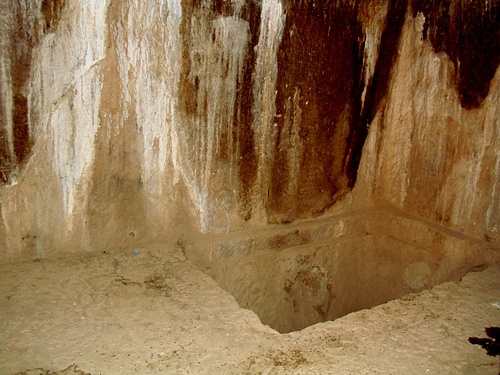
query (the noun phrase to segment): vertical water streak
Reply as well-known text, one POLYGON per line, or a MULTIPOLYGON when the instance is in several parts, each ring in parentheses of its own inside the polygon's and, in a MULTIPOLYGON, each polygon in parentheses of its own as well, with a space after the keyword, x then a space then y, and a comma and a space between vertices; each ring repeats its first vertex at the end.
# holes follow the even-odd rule
POLYGON ((233 141, 233 135, 235 131, 234 116, 236 109, 236 103, 238 87, 243 80, 243 71, 248 43, 249 29, 246 21, 233 17, 222 17, 212 21, 212 32, 214 43, 211 53, 207 74, 207 117, 207 127, 209 131, 207 142, 207 149, 205 171, 203 178, 203 184, 207 190, 210 177, 217 159, 224 160, 228 170, 230 186, 236 184, 238 144, 233 141))
POLYGON ((189 59, 185 67, 188 73, 183 84, 190 86, 189 97, 183 99, 189 102, 189 113, 186 114, 184 127, 174 137, 188 139, 182 146, 182 158, 187 160, 182 169, 182 173, 193 200, 198 208, 200 216, 200 225, 202 230, 227 230, 231 221, 230 217, 238 204, 239 174, 239 153, 238 128, 235 123, 239 91, 244 79, 244 72, 248 49, 250 32, 248 22, 235 16, 218 16, 214 19, 209 4, 205 4, 193 14, 190 20, 189 50, 189 59))
POLYGON ((101 98, 102 80, 99 76, 90 74, 85 77, 81 77, 75 84, 74 88, 55 106, 51 119, 51 137, 54 142, 54 167, 62 188, 63 208, 68 221, 68 226, 71 227, 76 201, 77 190, 81 183, 86 171, 90 166, 93 156, 94 142, 99 124, 99 106, 101 98))
POLYGON ((276 111, 275 101, 276 97, 276 84, 278 73, 277 55, 285 24, 285 14, 280 0, 264 0, 262 4, 261 21, 259 40, 257 47, 257 59, 253 78, 254 90, 254 117, 253 128, 255 139, 255 146, 257 157, 257 174, 255 186, 254 209, 258 216, 264 217, 264 206, 268 196, 272 164, 274 157, 275 142, 277 134, 277 128, 273 122, 276 111))
POLYGON ((177 123, 177 95, 181 64, 181 41, 179 29, 182 15, 180 0, 158 2, 154 4, 137 1, 136 7, 130 11, 129 22, 127 33, 127 57, 129 61, 128 74, 133 81, 132 85, 133 89, 138 132, 142 135, 143 164, 141 168, 141 177, 147 190, 157 196, 161 194, 165 180, 164 176, 169 155, 174 163, 174 171, 178 172, 177 147, 172 145, 177 123))
POLYGON ((10 170, 10 163, 14 155, 12 118, 13 104, 13 98, 11 74, 11 60, 10 55, 12 27, 13 27, 12 6, 9 2, 1 2, 0 7, 0 98, 0 182, 7 181, 8 173, 10 170))
POLYGON ((170 121, 168 125, 170 132, 170 149, 172 162, 174 166, 174 170, 173 183, 177 182, 181 170, 179 156, 179 144, 177 127, 180 121, 178 110, 178 90, 182 66, 182 41, 180 33, 180 25, 182 21, 182 9, 181 0, 174 0, 172 1, 166 0, 163 6, 166 6, 166 15, 165 20, 167 31, 167 69, 168 74, 166 90, 167 90, 167 122, 170 121))
POLYGON ((61 187, 62 193, 64 214, 68 221, 68 226, 71 227, 77 198, 77 191, 87 177, 85 173, 93 162, 95 137, 100 124, 99 115, 100 97, 102 86, 102 79, 99 73, 98 62, 103 59, 105 52, 105 18, 107 2, 103 1, 73 9, 80 22, 73 25, 65 39, 56 34, 47 35, 39 52, 39 60, 31 87, 43 98, 34 100, 41 106, 36 109, 40 114, 40 119, 43 125, 41 132, 49 135, 48 139, 52 144, 53 153, 52 158, 53 169, 61 187))

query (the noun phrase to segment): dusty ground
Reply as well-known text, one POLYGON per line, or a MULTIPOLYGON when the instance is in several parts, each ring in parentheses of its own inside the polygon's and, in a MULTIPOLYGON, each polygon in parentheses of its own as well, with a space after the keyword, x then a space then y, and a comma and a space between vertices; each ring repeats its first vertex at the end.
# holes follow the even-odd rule
POLYGON ((34 261, 0 266, 0 374, 48 374, 65 369, 64 374, 349 374, 498 374, 498 358, 489 357, 483 349, 467 342, 470 336, 484 336, 484 326, 500 325, 500 310, 494 303, 500 303, 500 265, 467 276, 459 283, 447 283, 426 291, 370 309, 351 314, 332 322, 318 324, 299 332, 282 335, 262 324, 254 313, 240 308, 232 297, 186 260, 180 248, 168 250, 160 246, 151 246, 134 255, 131 250, 99 253, 76 258, 34 261))

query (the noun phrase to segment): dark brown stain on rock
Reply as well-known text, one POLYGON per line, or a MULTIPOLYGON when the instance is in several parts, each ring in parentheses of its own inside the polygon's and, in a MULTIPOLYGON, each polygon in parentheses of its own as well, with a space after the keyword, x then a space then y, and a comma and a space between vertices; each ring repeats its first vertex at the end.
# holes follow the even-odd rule
POLYGON ((279 130, 277 153, 272 173, 272 185, 267 206, 271 222, 285 223, 303 217, 320 214, 330 207, 347 191, 355 186, 363 147, 368 133, 368 128, 387 93, 391 70, 397 55, 399 41, 408 6, 408 1, 390 2, 381 40, 373 76, 367 86, 364 104, 361 98, 364 90, 364 68, 363 57, 365 37, 360 20, 362 1, 326 2, 317 0, 289 1, 284 2, 286 13, 286 25, 278 57, 278 72, 276 107, 277 111, 275 120, 279 130), (302 149, 298 161, 300 168, 290 169, 290 155, 298 144, 302 149), (298 136, 290 133, 290 123, 299 123, 298 136), (286 140, 293 136, 299 139, 292 142, 286 140), (293 181, 294 190, 289 189, 293 181))
MULTIPOLYGON (((9 177, 13 169, 24 163, 31 152, 32 144, 29 125, 29 116, 28 101, 25 94, 27 89, 26 85, 30 76, 32 55, 32 50, 37 42, 28 22, 23 17, 22 10, 18 4, 14 6, 14 15, 16 22, 16 26, 12 32, 9 39, 11 53, 10 55, 12 91, 12 107, 10 113, 1 113, 1 118, 5 119, 12 115, 12 134, 9 140, 7 131, 4 127, 0 131, 0 183, 4 183, 9 181, 9 177)), ((2 102, 6 99, 2 97, 2 102)))
POLYGON ((254 139, 254 133, 252 128, 253 118, 253 88, 252 77, 257 57, 255 51, 259 38, 260 16, 261 8, 258 2, 250 1, 243 10, 242 16, 249 24, 250 34, 250 38, 243 76, 243 80, 239 87, 239 94, 237 98, 236 112, 234 116, 237 133, 237 139, 234 141, 239 143, 239 178, 241 182, 240 199, 240 203, 242 207, 242 213, 245 220, 249 220, 251 216, 251 190, 256 179, 257 163, 257 158, 255 154, 254 139))
POLYGON ((14 148, 14 152, 18 164, 22 164, 30 152, 32 143, 30 137, 28 117, 28 102, 25 96, 18 93, 14 95, 13 122, 13 136, 14 140, 13 144, 14 148))
POLYGON ((280 250, 294 246, 298 246, 306 244, 311 242, 311 237, 310 233, 304 232, 298 231, 300 230, 295 230, 295 231, 285 234, 272 237, 268 240, 268 245, 270 249, 275 250, 280 250))
POLYGON ((426 17, 423 32, 424 38, 430 41, 435 52, 445 52, 454 64, 455 68, 455 83, 459 96, 460 102, 463 108, 470 109, 479 107, 488 94, 491 80, 494 76, 500 62, 500 1, 464 1, 440 0, 436 1, 426 0, 419 0, 412 3, 414 17, 419 11, 426 17))
POLYGON ((231 16, 233 13, 233 6, 232 2, 225 0, 213 0, 212 7, 212 8, 214 12, 223 16, 231 16))
POLYGON ((13 98, 13 132, 13 142, 15 158, 17 164, 23 163, 31 150, 32 143, 30 139, 28 109, 28 102, 24 93, 26 89, 25 86, 29 79, 31 68, 32 51, 35 43, 32 38, 28 29, 28 26, 24 23, 20 11, 18 14, 18 21, 19 27, 12 42, 12 49, 14 58, 12 66, 13 98))
POLYGON ((338 140, 343 130, 341 119, 358 98, 353 96, 361 78, 364 36, 358 19, 357 6, 344 2, 340 4, 318 1, 285 1, 286 23, 282 41, 278 54, 278 72, 276 105, 277 115, 275 120, 279 130, 276 161, 273 168, 272 185, 269 198, 268 211, 277 222, 287 222, 298 218, 321 213, 335 202, 335 194, 344 189, 346 184, 340 170, 345 151, 345 139, 338 140), (304 151, 300 157, 300 168, 298 176, 291 176, 287 159, 294 150, 289 149, 283 141, 290 136, 286 122, 300 121, 298 136, 304 151), (291 192, 287 187, 292 179, 297 179, 298 191, 291 192), (298 96, 299 114, 290 112, 290 107, 298 105, 292 101, 298 96), (293 117, 299 115, 300 119, 293 117))
MULTIPOLYGON (((7 137, 7 132, 5 126, 0 126, 0 184, 8 181, 8 177, 11 170, 11 158, 9 150, 9 143, 7 137)), ((0 119, 6 118, 5 110, 3 105, 0 105, 0 119)), ((0 92, 0 102, 3 103, 5 99, 4 99, 1 90, 0 92)))
POLYGON ((61 16, 62 10, 65 6, 66 0, 43 0, 41 6, 41 12, 44 18, 45 22, 45 31, 50 32, 56 29, 59 22, 61 16))

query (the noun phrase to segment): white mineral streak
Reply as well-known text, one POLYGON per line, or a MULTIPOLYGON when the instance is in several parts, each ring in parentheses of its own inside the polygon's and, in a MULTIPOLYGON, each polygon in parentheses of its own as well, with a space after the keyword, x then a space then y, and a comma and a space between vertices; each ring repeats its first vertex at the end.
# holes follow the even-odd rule
POLYGON ((263 205, 265 204, 270 186, 271 168, 274 157, 275 141, 277 134, 277 127, 274 122, 275 111, 276 83, 278 72, 277 55, 285 24, 285 16, 280 0, 264 0, 262 4, 260 32, 257 50, 257 59, 253 77, 254 105, 253 110, 254 120, 253 124, 255 148, 257 156, 258 165, 253 206, 255 212, 254 217, 265 217, 263 205))
MULTIPOLYGON (((118 67, 118 72, 120 80, 120 108, 121 112, 119 118, 114 118, 111 124, 112 130, 107 133, 109 135, 118 130, 126 124, 129 113, 130 106, 132 102, 132 97, 130 92, 133 81, 131 74, 135 73, 137 62, 141 51, 138 48, 140 34, 140 22, 147 19, 147 14, 143 15, 139 13, 142 9, 136 9, 131 3, 128 8, 124 9, 120 16, 122 19, 114 21, 117 24, 113 31, 115 42, 114 46, 116 50, 118 67), (140 16, 140 20, 135 19, 140 16), (128 82, 131 77, 132 82, 128 82), (114 128, 117 124, 119 128, 114 128)), ((108 24, 113 21, 108 20, 108 24)))
POLYGON ((153 197, 160 197, 163 188, 168 157, 176 150, 171 144, 172 130, 177 124, 177 94, 181 67, 181 41, 179 30, 182 14, 180 0, 171 1, 153 2, 136 1, 126 11, 126 27, 119 32, 125 40, 122 46, 118 43, 117 48, 120 64, 120 73, 125 103, 135 103, 135 109, 137 128, 142 135, 143 162, 141 166, 142 177, 146 191, 153 197))
MULTIPOLYGON (((220 143, 226 144, 226 152, 229 159, 229 166, 231 170, 231 183, 237 183, 236 177, 239 151, 239 144, 233 142, 233 135, 237 134, 237 128, 234 123, 234 115, 236 111, 236 104, 238 87, 243 81, 243 70, 247 52, 249 37, 249 26, 246 21, 231 17, 224 17, 213 21, 213 31, 216 47, 213 51, 217 51, 211 64, 215 69, 210 76, 210 91, 211 97, 220 98, 218 103, 214 103, 214 108, 208 113, 208 124, 214 124, 215 136, 212 141, 216 146, 215 155, 220 153, 220 143)), ((212 169, 209 165, 208 171, 212 169)))
POLYGON ((105 56, 105 38, 107 1, 91 0, 85 2, 76 2, 71 6, 73 14, 71 27, 59 27, 55 33, 48 34, 39 48, 34 69, 36 78, 32 83, 32 87, 40 98, 36 99, 41 125, 39 131, 41 137, 46 136, 48 141, 52 146, 53 154, 52 158, 53 168, 62 190, 64 212, 70 224, 75 205, 76 190, 90 177, 84 172, 91 167, 93 160, 95 135, 99 126, 98 118, 102 80, 96 65, 105 56))
MULTIPOLYGON (((174 168, 173 182, 176 183, 182 169, 179 160, 179 145, 178 128, 180 123, 180 119, 178 111, 178 88, 182 67, 182 39, 180 33, 180 26, 182 19, 182 11, 181 0, 166 0, 164 4, 166 15, 165 20, 167 31, 167 48, 166 52, 167 70, 167 81, 165 89, 167 100, 166 106, 167 116, 165 120, 170 130, 170 142, 171 157, 174 168)), ((164 163, 165 155, 160 153, 160 163, 164 163)))
MULTIPOLYGON (((8 155, 11 159, 14 156, 12 116, 13 108, 13 98, 11 74, 11 35, 13 31, 13 6, 11 1, 2 1, 0 4, 0 106, 4 107, 0 111, 1 116, 0 121, 0 125, 5 133, 6 140, 0 140, 0 144, 6 144, 8 155)), ((0 170, 0 173, 4 172, 0 170)))
POLYGON ((243 80, 243 71, 247 52, 249 36, 249 26, 247 22, 235 17, 220 17, 210 22, 205 17, 206 12, 203 8, 192 18, 191 27, 190 73, 189 80, 197 87, 195 112, 188 120, 192 144, 185 144, 181 153, 183 158, 189 158, 189 162, 184 164, 193 172, 182 170, 191 195, 201 215, 200 222, 202 232, 210 229, 221 230, 227 229, 228 222, 212 224, 213 216, 220 216, 226 208, 237 205, 238 165, 239 145, 234 143, 233 138, 237 133, 234 122, 238 91, 238 86, 243 80), (216 191, 213 187, 222 187, 222 191, 216 191))

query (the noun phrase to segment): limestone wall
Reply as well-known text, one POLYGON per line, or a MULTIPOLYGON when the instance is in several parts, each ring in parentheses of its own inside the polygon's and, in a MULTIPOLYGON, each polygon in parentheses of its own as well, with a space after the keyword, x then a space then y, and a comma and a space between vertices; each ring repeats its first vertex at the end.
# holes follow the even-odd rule
MULTIPOLYGON (((500 163, 499 107, 500 85, 498 35, 498 2, 451 2, 448 13, 438 14, 431 2, 348 1, 222 0, 176 0, 160 1, 120 0, 56 1, 19 0, 2 3, 0 87, 0 243, 3 259, 42 257, 110 246, 137 246, 148 241, 173 241, 190 234, 239 232, 350 213, 356 209, 394 206, 407 214, 499 247, 500 163), (459 43, 472 57, 457 52, 459 43), (483 33, 471 42, 468 33, 483 33), (445 19, 449 28, 438 29, 445 19)), ((402 238, 412 238, 412 233, 401 233, 402 238)))

